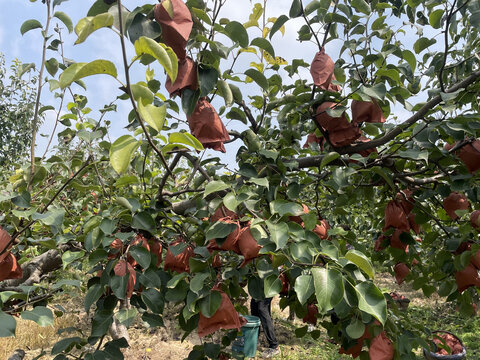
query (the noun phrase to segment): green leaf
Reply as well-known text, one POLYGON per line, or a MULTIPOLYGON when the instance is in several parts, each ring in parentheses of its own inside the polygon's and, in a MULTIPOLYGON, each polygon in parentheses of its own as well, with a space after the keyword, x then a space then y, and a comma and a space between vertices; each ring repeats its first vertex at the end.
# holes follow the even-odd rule
POLYGON ((244 72, 244 73, 259 85, 263 90, 267 91, 269 86, 267 78, 260 72, 258 70, 254 69, 249 69, 244 72))
POLYGON ((351 4, 353 8, 354 8, 358 11, 366 15, 368 15, 371 13, 371 9, 369 4, 364 0, 352 0, 351 4))
POLYGON ((134 98, 137 102, 142 102, 143 105, 152 104, 152 103, 154 99, 154 95, 150 89, 146 86, 139 84, 131 84, 130 86, 130 90, 134 98))
POLYGON ((430 13, 429 18, 429 22, 432 27, 436 29, 440 28, 441 26, 441 21, 444 14, 444 10, 442 9, 437 9, 430 13))
POLYGON ((282 28, 282 27, 289 19, 290 18, 285 15, 280 15, 275 22, 272 27, 269 35, 270 39, 271 39, 274 34, 279 30, 282 28))
POLYGON ((76 251, 74 252, 70 251, 66 251, 62 256, 63 269, 66 269, 67 266, 73 262, 84 257, 85 255, 85 251, 81 250, 82 251, 76 251))
POLYGON ((138 263, 143 269, 148 269, 151 263, 151 254, 147 249, 140 245, 141 246, 135 246, 130 248, 128 252, 138 263))
POLYGON ((155 39, 161 35, 161 29, 160 24, 150 19, 146 16, 140 13, 136 13, 136 14, 128 28, 128 35, 131 42, 133 43, 137 40, 142 36, 145 36, 149 38, 155 39))
POLYGON ((148 287, 161 288, 162 284, 161 278, 159 276, 153 268, 149 268, 149 269, 144 272, 145 273, 140 273, 139 278, 139 282, 146 287, 148 287))
POLYGON ((136 151, 140 144, 133 136, 129 135, 123 135, 115 141, 112 145, 110 149, 110 162, 115 171, 119 174, 123 174, 127 169, 131 159, 132 154, 136 151))
POLYGON ((75 63, 70 66, 60 75, 59 79, 60 87, 63 89, 69 86, 74 82, 78 80, 88 76, 102 74, 109 75, 115 78, 117 77, 117 71, 115 65, 111 62, 107 60, 95 60, 89 63, 75 63))
POLYGON ((203 289, 205 280, 210 277, 210 273, 199 273, 194 276, 190 282, 190 290, 196 293, 197 294, 203 289))
POLYGON ((84 303, 85 310, 88 314, 90 308, 102 295, 104 291, 103 290, 103 286, 99 283, 95 283, 97 284, 94 284, 89 288, 85 298, 85 305, 84 303))
POLYGON ((374 278, 375 274, 373 266, 370 260, 367 256, 360 252, 356 250, 350 250, 345 254, 345 258, 353 263, 360 269, 364 272, 372 279, 374 278))
POLYGON ((0 310, 0 337, 6 337, 15 336, 16 328, 16 321, 14 317, 8 314, 7 314, 0 310))
POLYGON ((26 21, 22 24, 20 29, 21 35, 23 35, 27 32, 34 29, 38 28, 42 28, 42 25, 38 20, 32 19, 26 21))
POLYGON ((413 72, 415 71, 416 67, 416 58, 414 54, 411 51, 407 50, 403 50, 402 53, 403 58, 410 66, 413 72))
POLYGON ((415 160, 422 160, 428 163, 429 152, 430 151, 426 150, 408 149, 407 150, 398 152, 398 156, 415 160))
POLYGON ((200 311, 205 317, 210 318, 214 315, 220 306, 222 299, 222 298, 221 294, 217 291, 211 291, 206 297, 201 299, 199 305, 200 311))
POLYGON ((162 43, 158 43, 153 39, 142 36, 136 41, 134 45, 136 53, 139 56, 145 54, 152 56, 161 64, 174 84, 177 76, 178 68, 178 64, 176 56, 171 49, 172 48, 167 47, 162 43))
POLYGON ((150 328, 151 327, 159 327, 164 326, 164 323, 162 318, 158 315, 145 312, 145 313, 142 314, 142 320, 148 324, 150 328))
POLYGON ((266 298, 271 298, 277 295, 281 292, 282 288, 282 282, 278 277, 276 274, 271 274, 265 278, 264 281, 264 294, 266 298))
POLYGON ((301 0, 293 0, 289 13, 290 18, 294 18, 299 17, 302 13, 302 5, 301 0))
MULTIPOLYGON (((150 288, 142 292, 141 298, 145 303, 153 312, 158 314, 163 312, 164 304, 163 296, 162 295, 158 290, 150 288)), ((185 281, 184 284, 186 285, 185 281)))
POLYGON ((153 218, 148 212, 144 211, 143 211, 136 214, 134 216, 132 222, 132 227, 134 228, 148 231, 152 233, 155 231, 156 226, 155 222, 153 218))
POLYGON ((54 321, 53 316, 53 314, 51 310, 43 306, 36 306, 30 311, 24 311, 21 315, 22 319, 27 320, 31 320, 35 322, 39 325, 43 327, 53 325, 54 321))
POLYGON ((57 18, 64 23, 69 33, 72 33, 73 29, 73 25, 72 21, 69 16, 65 13, 63 12, 57 11, 52 15, 57 18))
POLYGON ((226 237, 235 230, 238 226, 236 224, 221 222, 223 221, 218 221, 215 223, 207 230, 206 235, 206 239, 207 241, 213 239, 221 239, 226 237))
POLYGON ((422 3, 422 0, 407 0, 408 5, 412 8, 415 8, 422 3))
POLYGON ((58 70, 59 64, 57 60, 58 59, 52 58, 45 62, 45 66, 48 72, 51 76, 55 76, 55 75, 58 70))
POLYGON ((385 77, 389 78, 394 81, 398 84, 400 84, 402 83, 400 79, 399 73, 397 70, 393 69, 382 68, 378 70, 376 74, 377 77, 385 77))
POLYGON ((312 0, 306 5, 304 9, 304 13, 305 15, 309 15, 318 9, 321 8, 322 5, 319 0, 312 0))
POLYGON ((107 310, 99 310, 94 316, 92 323, 92 329, 91 336, 94 337, 100 337, 106 334, 108 330, 113 322, 113 314, 111 311, 107 310))
POLYGON ((114 23, 114 17, 110 13, 106 12, 97 15, 93 17, 87 17, 80 19, 76 26, 74 30, 78 37, 74 44, 76 45, 81 43, 85 41, 88 37, 92 33, 101 28, 108 27, 112 27, 114 23))
POLYGON ((339 158, 340 158, 340 154, 336 152, 331 152, 329 153, 323 157, 323 158, 320 165, 320 169, 323 169, 326 165, 335 160, 339 158))
POLYGON ((216 192, 224 190, 230 188, 230 186, 222 181, 212 181, 206 185, 204 194, 204 198, 210 194, 216 192))
POLYGON ((428 38, 422 37, 415 42, 413 46, 415 53, 418 54, 430 46, 436 43, 436 40, 433 38, 428 38))
POLYGON ((29 208, 31 204, 31 196, 29 192, 27 191, 21 191, 23 192, 19 195, 12 198, 11 201, 14 205, 24 208, 29 208))
MULTIPOLYGON (((260 186, 265 187, 268 189, 269 187, 269 183, 267 178, 252 178, 248 180, 249 183, 253 183, 260 186)), ((256 172, 255 175, 257 175, 256 172)))
POLYGON ((149 125, 153 128, 158 132, 162 131, 165 120, 166 114, 166 105, 161 105, 163 106, 158 107, 152 104, 143 105, 141 100, 138 104, 138 110, 142 119, 149 125))
POLYGON ((358 308, 363 311, 373 316, 384 325, 386 321, 387 315, 387 305, 386 300, 381 291, 371 282, 364 282, 356 285, 355 287, 358 297, 358 308))
POLYGON ((217 82, 217 87, 219 91, 219 94, 224 98, 225 104, 228 107, 232 105, 234 100, 232 91, 230 87, 226 81, 221 79, 217 82))
POLYGON ((264 38, 258 37, 254 39, 253 39, 250 44, 252 46, 256 46, 265 51, 269 53, 272 57, 273 58, 275 58, 275 52, 273 47, 270 42, 266 39, 264 38))
POLYGON ((356 318, 354 318, 351 322, 346 328, 346 332, 349 337, 353 339, 356 339, 361 338, 365 331, 365 324, 360 320, 356 318))
POLYGON ((225 197, 223 199, 223 203, 228 210, 233 211, 235 212, 237 207, 239 203, 237 200, 236 195, 232 192, 225 195, 225 197))
POLYGON ((373 171, 382 177, 391 188, 395 191, 395 186, 391 177, 384 169, 377 166, 373 166, 375 167, 372 167, 372 171, 373 171))
POLYGON ((299 299, 300 304, 304 305, 315 291, 314 285, 314 281, 312 275, 302 275, 296 278, 294 288, 297 295, 298 301, 299 299))
POLYGON ((173 289, 174 288, 180 283, 180 281, 188 277, 188 274, 186 273, 181 273, 175 275, 169 280, 167 284, 167 288, 173 289))
POLYGON ((182 91, 181 95, 181 99, 182 109, 185 113, 188 116, 192 114, 198 102, 198 100, 200 96, 200 91, 199 89, 195 90, 196 91, 187 88, 182 91))
POLYGON ((127 327, 127 328, 131 326, 131 325, 134 321, 138 313, 138 311, 134 306, 133 308, 127 309, 122 309, 118 311, 115 315, 115 316, 120 322, 121 323, 127 327))
POLYGON ((74 345, 80 344, 83 340, 79 337, 71 337, 73 338, 69 338, 63 339, 59 341, 52 347, 51 354, 54 355, 60 354, 61 352, 66 351, 68 352, 68 349, 72 349, 74 345))
POLYGON ((385 83, 379 83, 371 87, 369 87, 362 85, 361 87, 361 91, 367 95, 374 98, 381 100, 385 99, 386 92, 386 88, 384 84, 385 83))
POLYGON ((270 238, 276 245, 276 250, 279 250, 284 248, 288 241, 289 237, 288 230, 289 232, 288 226, 287 224, 283 222, 275 224, 270 221, 266 221, 267 226, 270 233, 270 238))
POLYGON ((189 146, 198 151, 203 151, 204 149, 203 145, 192 135, 188 133, 184 132, 175 132, 169 134, 169 138, 168 140, 169 144, 183 144, 189 146))
POLYGON ((281 217, 286 216, 284 215, 293 216, 299 216, 304 214, 304 211, 302 205, 284 200, 275 200, 271 202, 270 203, 270 210, 272 214, 278 213, 281 217))
POLYGON ((235 42, 238 42, 239 44, 242 48, 246 48, 248 45, 249 39, 248 34, 244 26, 240 23, 236 21, 231 21, 225 26, 225 30, 230 39, 231 39, 235 42))
POLYGON ((200 89, 200 97, 204 97, 208 95, 215 87, 218 81, 219 73, 215 68, 209 66, 201 65, 201 64, 197 67, 198 77, 198 81, 200 89))
POLYGON ((64 219, 65 214, 65 210, 63 208, 59 208, 57 209, 53 209, 43 214, 36 213, 32 215, 32 219, 34 220, 38 220, 43 224, 49 226, 55 226, 59 227, 62 226, 64 219))
POLYGON ((335 269, 317 268, 313 268, 312 273, 314 281, 315 292, 317 300, 317 306, 321 314, 324 314, 338 304, 343 299, 344 293, 344 289, 343 278, 341 272, 335 269))

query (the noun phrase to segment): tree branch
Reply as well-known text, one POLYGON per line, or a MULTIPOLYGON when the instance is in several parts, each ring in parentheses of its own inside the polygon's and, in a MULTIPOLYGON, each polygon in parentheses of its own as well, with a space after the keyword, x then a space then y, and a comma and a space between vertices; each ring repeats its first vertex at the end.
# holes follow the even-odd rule
MULTIPOLYGON (((355 153, 364 150, 383 145, 393 139, 425 116, 432 108, 441 103, 442 99, 440 95, 437 95, 430 100, 419 110, 412 116, 401 124, 395 127, 380 138, 375 139, 369 142, 349 146, 336 150, 341 154, 346 154, 355 153)), ((447 93, 451 93, 475 83, 480 77, 480 70, 474 73, 445 91, 447 93)))

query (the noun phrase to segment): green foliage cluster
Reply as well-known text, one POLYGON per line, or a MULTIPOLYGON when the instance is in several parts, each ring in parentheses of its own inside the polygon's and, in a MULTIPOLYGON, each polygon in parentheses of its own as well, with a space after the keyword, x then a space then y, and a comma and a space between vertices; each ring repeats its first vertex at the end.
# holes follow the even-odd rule
POLYGON ((5 60, 3 54, 0 54, 0 126, 2 130, 0 134, 0 164, 3 166, 17 162, 21 162, 25 158, 31 143, 32 137, 32 125, 33 111, 36 100, 36 91, 34 87, 38 78, 30 75, 32 68, 29 64, 23 64, 16 59, 10 67, 10 76, 5 66, 5 60), (26 80, 23 77, 26 73, 30 78, 26 80))

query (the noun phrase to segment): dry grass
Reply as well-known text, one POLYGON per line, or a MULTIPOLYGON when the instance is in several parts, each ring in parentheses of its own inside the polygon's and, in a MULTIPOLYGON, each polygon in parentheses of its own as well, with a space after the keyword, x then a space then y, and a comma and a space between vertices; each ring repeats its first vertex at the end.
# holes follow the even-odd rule
MULTIPOLYGON (((18 318, 17 323, 16 336, 8 338, 0 338, 0 359, 8 359, 15 349, 22 349, 26 350, 31 349, 39 352, 43 349, 47 349, 47 351, 58 341, 64 337, 64 335, 58 335, 57 331, 63 328, 75 326, 78 322, 78 320, 76 316, 72 314, 64 314, 64 315, 55 319, 53 326, 42 327, 36 324, 35 322, 18 318)), ((26 359, 32 358, 27 355, 26 359)))

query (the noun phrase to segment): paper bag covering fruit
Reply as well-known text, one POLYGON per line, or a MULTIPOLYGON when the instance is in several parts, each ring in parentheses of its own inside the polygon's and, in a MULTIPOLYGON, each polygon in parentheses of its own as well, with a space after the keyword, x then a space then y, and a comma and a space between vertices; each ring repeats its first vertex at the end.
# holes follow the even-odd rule
POLYGON ((310 144, 315 143, 317 143, 319 146, 321 151, 323 151, 323 149, 325 142, 325 138, 322 136, 318 137, 315 133, 310 133, 307 137, 305 144, 304 143, 303 148, 308 148, 310 144))
POLYGON ((213 333, 219 329, 223 329, 227 330, 232 329, 236 329, 240 331, 240 328, 247 323, 247 320, 239 315, 227 294, 217 288, 213 288, 212 291, 216 291, 220 292, 222 299, 220 306, 213 316, 209 318, 200 313, 198 325, 198 333, 199 337, 203 337, 213 333))
POLYGON ((0 227, 0 252, 6 250, 0 257, 0 281, 11 279, 18 279, 23 277, 23 272, 21 267, 18 263, 16 258, 11 252, 7 250, 11 238, 7 231, 6 231, 0 227))
POLYGON ((326 110, 334 108, 338 104, 331 102, 323 102, 317 109, 315 118, 318 123, 324 130, 328 131, 330 143, 335 147, 348 146, 361 136, 361 130, 356 125, 349 122, 344 113, 338 117, 331 117, 326 110))
POLYGON ((323 48, 318 52, 317 52, 313 60, 310 68, 310 72, 313 79, 314 85, 324 90, 328 90, 334 92, 338 92, 342 89, 337 85, 331 84, 332 80, 335 80, 334 71, 335 64, 329 56, 325 53, 325 49, 323 48))
POLYGON ((385 209, 385 224, 383 230, 385 231, 391 227, 402 230, 406 232, 410 231, 410 225, 408 219, 407 214, 399 201, 395 200, 390 200, 385 209))
POLYGON ((172 247, 186 241, 182 238, 179 238, 173 242, 169 247, 166 254, 164 264, 164 270, 170 270, 174 271, 178 273, 188 272, 190 271, 189 264, 189 260, 194 254, 193 248, 189 245, 179 254, 175 257, 171 251, 171 247, 172 247))
POLYGON ((371 341, 369 349, 369 356, 370 360, 394 360, 394 346, 391 340, 386 336, 385 330, 379 334, 371 341))
POLYGON ((114 270, 115 275, 123 277, 124 276, 128 274, 127 290, 127 297, 130 299, 133 293, 136 281, 136 272, 132 266, 131 264, 124 260, 119 260, 119 262, 115 265, 114 270))
POLYGON ((405 278, 410 272, 410 268, 404 263, 400 262, 401 263, 397 263, 394 267, 395 277, 397 284, 399 284, 399 285, 403 283, 405 278))
POLYGON ((373 123, 384 123, 386 120, 384 116, 383 112, 375 99, 370 102, 366 101, 361 101, 353 100, 351 105, 352 115, 352 123, 357 124, 366 122, 373 123))
POLYGON ((470 206, 468 200, 465 195, 461 194, 457 192, 452 192, 448 197, 443 200, 443 206, 448 215, 454 220, 458 219, 458 215, 454 212, 457 210, 468 210, 469 206, 470 206))
POLYGON ((163 0, 161 3, 156 5, 154 11, 155 20, 161 25, 163 42, 173 50, 179 59, 185 59, 186 55, 185 48, 192 29, 193 23, 189 9, 182 0, 163 0))
POLYGON ((239 221, 233 220, 229 217, 225 217, 217 220, 227 224, 233 224, 237 226, 224 240, 220 246, 216 239, 212 239, 207 246, 207 249, 210 251, 217 250, 232 251, 238 254, 241 253, 238 241, 239 240, 240 228, 239 221))
POLYGON ((238 238, 238 244, 241 255, 243 254, 244 260, 239 267, 243 267, 256 257, 258 257, 261 247, 253 237, 250 231, 250 223, 240 230, 238 238))
POLYGON ((214 107, 210 104, 206 98, 201 98, 198 102, 192 114, 186 117, 187 118, 191 132, 202 144, 205 148, 211 148, 218 151, 226 152, 223 142, 230 140, 230 137, 223 123, 217 113, 214 107))
POLYGON ((317 316, 319 312, 317 306, 314 304, 308 304, 307 307, 307 315, 302 319, 304 323, 306 323, 316 326, 318 318, 317 317, 317 316))
POLYGON ((172 85, 171 79, 167 76, 165 87, 169 93, 170 97, 180 96, 184 89, 198 90, 197 65, 191 58, 187 57, 178 61, 178 72, 177 77, 174 83, 172 85))
MULTIPOLYGON (((476 139, 473 142, 461 147, 460 149, 456 151, 456 155, 460 158, 467 168, 470 173, 474 173, 480 169, 480 140, 476 139)), ((448 150, 452 149, 459 142, 457 142, 452 145, 448 144, 445 145, 445 149, 448 150)))

